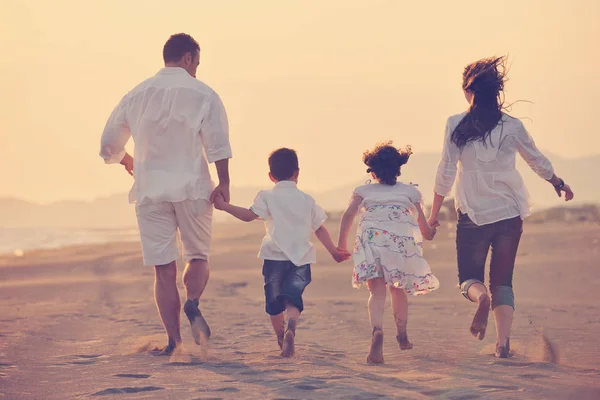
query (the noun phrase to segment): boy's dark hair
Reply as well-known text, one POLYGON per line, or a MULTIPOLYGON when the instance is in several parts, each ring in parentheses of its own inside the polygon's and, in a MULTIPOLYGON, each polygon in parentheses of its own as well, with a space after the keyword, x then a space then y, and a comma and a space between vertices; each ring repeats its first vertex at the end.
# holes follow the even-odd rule
POLYGON ((405 150, 399 149, 392 146, 392 141, 377 144, 372 150, 368 150, 363 153, 363 162, 368 166, 367 173, 373 172, 380 183, 388 185, 395 185, 400 172, 400 166, 406 164, 411 154, 411 147, 407 146, 405 150))
POLYGON ((274 179, 278 181, 289 180, 299 169, 297 153, 294 150, 286 148, 281 148, 272 152, 269 157, 268 161, 270 169, 270 172, 274 179))
POLYGON ((173 35, 168 39, 163 48, 163 59, 165 63, 176 62, 180 60, 187 53, 191 53, 192 57, 196 56, 200 50, 200 47, 197 41, 190 35, 183 33, 179 33, 173 35))

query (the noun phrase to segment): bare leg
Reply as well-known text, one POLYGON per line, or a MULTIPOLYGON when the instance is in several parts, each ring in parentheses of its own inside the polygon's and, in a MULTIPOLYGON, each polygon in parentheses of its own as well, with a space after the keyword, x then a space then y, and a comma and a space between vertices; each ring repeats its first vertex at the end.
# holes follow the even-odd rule
POLYGON ((298 308, 291 304, 286 302, 286 310, 285 312, 287 316, 287 326, 284 337, 282 348, 281 357, 292 357, 295 353, 295 334, 300 312, 298 308))
POLYGON ((154 293, 157 306, 159 313, 168 336, 168 345, 159 354, 169 355, 181 343, 180 324, 180 316, 181 302, 176 283, 177 269, 176 262, 174 261, 165 265, 155 266, 155 278, 154 293))
POLYGON ((210 272, 207 260, 194 259, 189 262, 186 267, 183 274, 183 281, 186 291, 187 299, 192 300, 199 299, 201 296, 208 282, 210 272))
POLYGON ((270 319, 275 333, 277 338, 278 344, 281 350, 283 348, 283 344, 285 332, 285 322, 284 313, 281 313, 277 315, 270 315, 270 319))
POLYGON ((494 315, 496 323, 497 341, 497 348, 501 347, 505 347, 508 353, 508 339, 509 339, 512 326, 514 310, 512 306, 508 305, 498 305, 494 310, 494 315))
POLYGON ((404 290, 393 286, 389 286, 395 323, 397 328, 397 335, 396 337, 401 350, 408 350, 413 348, 413 344, 408 341, 407 335, 408 301, 404 290))
POLYGON ((468 292, 467 294, 470 300, 478 303, 478 307, 473 319, 470 330, 473 336, 478 337, 481 341, 485 336, 487 326, 490 307, 490 298, 486 288, 483 284, 478 282, 473 284, 468 288, 468 292))
POLYGON ((184 306, 184 310, 190 322, 193 336, 196 344, 200 345, 205 344, 212 334, 206 321, 202 315, 199 308, 199 299, 205 288, 209 278, 209 266, 206 260, 195 259, 190 261, 185 270, 183 276, 183 280, 186 291, 187 300, 184 306))
POLYGON ((386 297, 386 284, 383 278, 377 278, 367 281, 367 285, 370 291, 370 296, 368 302, 369 315, 373 333, 371 346, 369 354, 366 361, 370 363, 380 364, 384 362, 383 355, 383 338, 382 323, 386 297))

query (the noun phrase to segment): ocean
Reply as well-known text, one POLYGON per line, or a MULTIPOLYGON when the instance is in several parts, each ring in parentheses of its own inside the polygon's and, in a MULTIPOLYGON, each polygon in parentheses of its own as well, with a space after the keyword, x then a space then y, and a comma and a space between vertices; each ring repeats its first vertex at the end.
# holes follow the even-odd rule
POLYGON ((0 228, 0 254, 4 254, 9 253, 17 255, 22 255, 26 252, 35 249, 46 249, 59 248, 72 245, 87 244, 98 244, 114 242, 132 242, 139 241, 139 233, 136 227, 129 228, 107 229, 60 228, 49 227, 37 228, 31 228, 0 228))

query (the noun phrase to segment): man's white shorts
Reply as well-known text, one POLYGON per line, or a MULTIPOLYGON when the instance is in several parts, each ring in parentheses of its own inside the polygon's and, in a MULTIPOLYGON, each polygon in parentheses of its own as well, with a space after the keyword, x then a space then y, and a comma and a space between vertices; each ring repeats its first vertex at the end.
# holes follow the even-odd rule
POLYGON ((136 211, 142 246, 144 265, 165 265, 180 258, 177 238, 178 230, 183 244, 183 257, 185 262, 195 259, 208 260, 211 238, 211 227, 213 208, 211 203, 204 199, 198 199, 172 203, 168 202, 146 203, 136 206, 136 211))

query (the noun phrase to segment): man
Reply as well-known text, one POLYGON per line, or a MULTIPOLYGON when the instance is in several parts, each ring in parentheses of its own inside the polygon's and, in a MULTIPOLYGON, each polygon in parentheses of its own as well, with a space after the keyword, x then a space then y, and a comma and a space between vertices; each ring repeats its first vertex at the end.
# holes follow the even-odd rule
POLYGON ((215 197, 220 196, 228 203, 230 198, 228 164, 231 153, 226 112, 218 95, 208 86, 195 78, 200 56, 200 47, 192 37, 186 34, 175 34, 164 44, 163 53, 165 67, 154 76, 141 83, 126 95, 112 113, 102 134, 100 155, 108 163, 120 163, 136 179, 128 198, 136 204, 136 212, 142 245, 144 265, 155 265, 155 279, 154 294, 159 313, 168 336, 168 345, 158 353, 169 356, 181 342, 180 325, 181 303, 176 283, 178 250, 177 241, 178 230, 183 244, 183 257, 186 263, 183 279, 187 297, 184 310, 190 322, 195 342, 200 345, 210 338, 210 328, 199 310, 199 301, 209 278, 208 258, 211 238, 212 204, 215 197), (207 163, 215 163, 219 181, 218 186, 213 187, 207 163), (135 159, 125 151, 125 144, 132 135, 135 145, 135 159))

